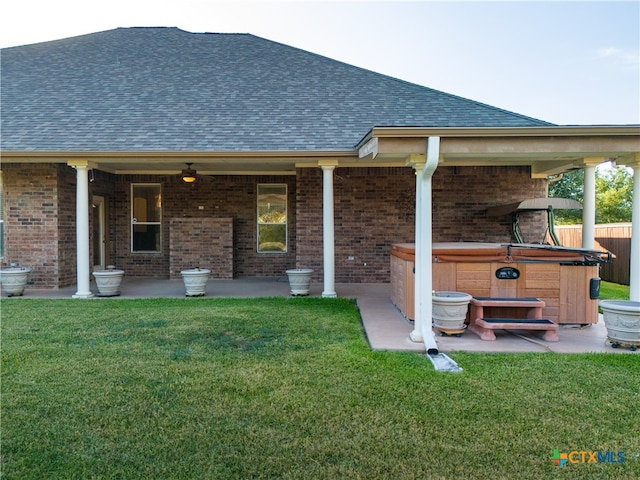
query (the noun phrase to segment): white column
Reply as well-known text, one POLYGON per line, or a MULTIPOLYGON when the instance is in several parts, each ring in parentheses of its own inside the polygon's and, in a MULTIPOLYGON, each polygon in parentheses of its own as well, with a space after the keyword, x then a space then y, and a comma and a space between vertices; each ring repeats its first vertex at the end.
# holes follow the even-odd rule
MULTIPOLYGON (((415 310, 415 323, 420 329, 427 353, 439 353, 432 327, 432 292, 433 288, 432 273, 432 177, 437 167, 439 158, 440 137, 429 137, 428 142, 426 160, 423 168, 417 169, 416 184, 416 256, 415 263, 416 267, 415 310)), ((417 336, 415 329, 411 336, 412 341, 417 336)))
POLYGON ((596 165, 604 159, 589 159, 585 158, 584 175, 583 202, 582 237, 582 248, 593 249, 595 240, 595 202, 596 198, 595 179, 595 173, 596 165))
POLYGON ((323 251, 324 273, 324 285, 322 297, 329 298, 336 297, 335 286, 335 248, 334 225, 334 196, 333 173, 338 162, 320 162, 319 164, 323 171, 323 251))
POLYGON ((640 302, 640 154, 638 154, 636 163, 630 165, 634 170, 633 178, 632 209, 632 232, 631 241, 630 264, 630 300, 640 302))
POLYGON ((72 298, 89 298, 94 296, 90 289, 90 262, 89 243, 90 239, 89 234, 89 215, 88 162, 84 161, 76 161, 67 163, 76 169, 76 176, 77 180, 76 189, 76 231, 77 271, 77 291, 72 298))

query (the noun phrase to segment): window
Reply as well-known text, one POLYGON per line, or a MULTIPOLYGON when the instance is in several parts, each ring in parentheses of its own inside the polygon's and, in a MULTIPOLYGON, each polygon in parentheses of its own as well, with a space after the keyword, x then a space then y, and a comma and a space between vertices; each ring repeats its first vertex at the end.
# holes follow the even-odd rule
POLYGON ((280 253, 287 252, 287 186, 284 184, 258 184, 257 205, 257 250, 261 253, 280 253))
POLYGON ((132 184, 131 246, 132 252, 161 252, 161 225, 162 213, 161 190, 160 184, 132 184))

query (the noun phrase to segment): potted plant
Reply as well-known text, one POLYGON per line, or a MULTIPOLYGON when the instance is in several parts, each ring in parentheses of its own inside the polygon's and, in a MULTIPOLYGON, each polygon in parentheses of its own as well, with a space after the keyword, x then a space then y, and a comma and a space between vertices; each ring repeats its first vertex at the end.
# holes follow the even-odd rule
POLYGON ((208 279, 210 273, 210 269, 202 269, 199 267, 194 267, 194 268, 181 271, 186 291, 186 296, 204 296, 208 279))
POLYGON ((116 269, 114 265, 108 265, 105 270, 94 271, 93 275, 95 279, 98 290, 97 296, 106 297, 116 296, 120 295, 120 287, 124 271, 119 269, 116 269))
POLYGON ((304 268, 296 269, 285 270, 288 277, 292 296, 304 296, 309 295, 311 277, 313 272, 313 269, 304 268))
POLYGON ((18 267, 17 264, 11 264, 10 268, 4 268, 0 269, 0 284, 1 282, 3 292, 6 292, 7 296, 22 296, 25 288, 28 281, 29 275, 32 270, 31 268, 23 267, 18 267))
POLYGON ((620 300, 602 300, 598 302, 602 310, 608 338, 614 348, 620 346, 629 346, 634 351, 640 344, 640 301, 620 300))
POLYGON ((434 328, 444 334, 453 335, 459 335, 463 333, 465 329, 465 323, 467 316, 468 306, 472 298, 470 294, 461 292, 443 291, 434 291, 432 299, 432 316, 434 328))

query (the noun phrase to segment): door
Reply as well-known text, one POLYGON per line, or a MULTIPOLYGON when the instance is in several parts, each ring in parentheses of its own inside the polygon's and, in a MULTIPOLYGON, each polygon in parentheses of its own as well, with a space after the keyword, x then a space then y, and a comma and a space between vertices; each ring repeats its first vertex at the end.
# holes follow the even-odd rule
POLYGON ((104 270, 106 265, 106 225, 105 202, 104 197, 95 195, 92 198, 92 231, 93 253, 93 270, 104 270))

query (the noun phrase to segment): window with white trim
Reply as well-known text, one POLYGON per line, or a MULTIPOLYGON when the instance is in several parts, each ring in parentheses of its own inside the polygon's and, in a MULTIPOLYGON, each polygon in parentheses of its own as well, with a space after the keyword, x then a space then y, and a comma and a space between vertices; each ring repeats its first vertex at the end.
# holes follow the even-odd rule
POLYGON ((131 252, 151 252, 155 253, 161 251, 162 211, 161 184, 131 184, 131 252))
POLYGON ((257 189, 257 251, 260 253, 283 253, 287 252, 287 184, 258 184, 257 189))

